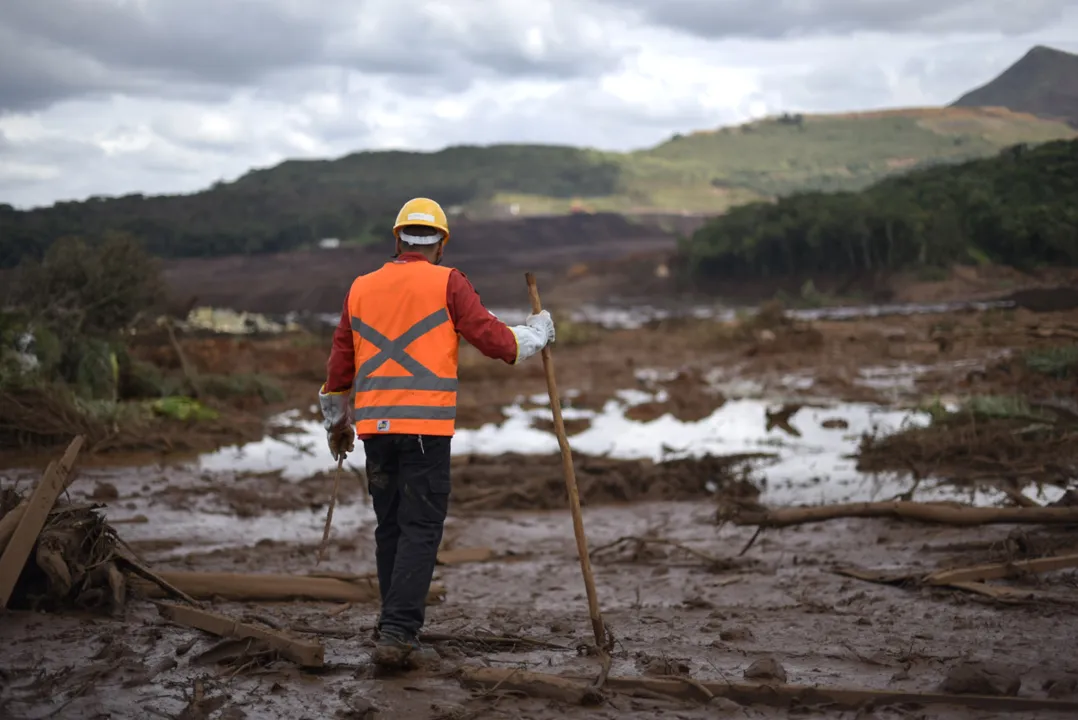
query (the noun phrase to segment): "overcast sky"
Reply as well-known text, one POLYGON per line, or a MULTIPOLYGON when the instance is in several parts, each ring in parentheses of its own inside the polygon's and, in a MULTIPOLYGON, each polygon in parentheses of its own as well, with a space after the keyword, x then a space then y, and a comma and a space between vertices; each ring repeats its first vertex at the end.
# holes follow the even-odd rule
POLYGON ((458 143, 533 142, 573 144, 620 150, 650 146, 677 132, 720 126, 783 111, 825 112, 882 107, 944 104, 996 75, 1037 43, 1078 53, 1078 4, 1071 0, 355 0, 0 0, 0 201, 24 207, 103 194, 190 192, 290 157, 333 157, 364 149, 435 149, 458 143))

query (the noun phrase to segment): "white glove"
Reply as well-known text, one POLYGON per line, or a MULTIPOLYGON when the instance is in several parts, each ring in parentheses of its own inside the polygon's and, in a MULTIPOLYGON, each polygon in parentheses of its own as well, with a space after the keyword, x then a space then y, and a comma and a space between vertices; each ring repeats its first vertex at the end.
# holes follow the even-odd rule
POLYGON ((324 384, 319 393, 320 405, 324 419, 324 427, 327 433, 327 442, 333 458, 338 460, 341 455, 346 455, 354 449, 355 430, 354 425, 354 414, 350 392, 326 393, 324 384))
POLYGON ((555 340, 555 327, 550 312, 543 310, 536 314, 530 314, 526 319, 526 325, 531 328, 542 332, 545 336, 545 343, 553 343, 555 340))
POLYGON ((544 310, 537 314, 530 314, 526 319, 526 324, 522 326, 514 326, 510 328, 516 338, 518 351, 516 360, 514 364, 518 363, 539 352, 550 342, 555 340, 555 329, 553 321, 548 311, 544 310))

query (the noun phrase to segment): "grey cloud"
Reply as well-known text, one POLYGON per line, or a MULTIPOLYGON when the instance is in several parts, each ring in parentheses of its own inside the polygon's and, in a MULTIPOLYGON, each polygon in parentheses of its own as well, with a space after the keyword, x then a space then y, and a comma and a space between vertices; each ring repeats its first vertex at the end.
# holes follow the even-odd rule
POLYGON ((556 36, 548 39, 548 51, 532 58, 521 41, 514 15, 498 6, 463 0, 451 24, 425 14, 431 6, 418 0, 322 0, 318 3, 287 0, 157 0, 151 3, 74 0, 1 0, 0 13, 0 112, 37 110, 61 100, 111 93, 173 97, 213 94, 215 88, 260 87, 272 93, 278 75, 321 68, 349 69, 368 74, 432 79, 464 89, 476 75, 570 77, 611 67, 619 60, 602 43, 592 48, 575 29, 573 10, 558 18, 556 36))
POLYGON ((79 0, 5 0, 0 21, 23 36, 36 37, 61 48, 80 52, 106 65, 125 69, 158 70, 175 77, 210 82, 250 81, 270 70, 318 57, 327 27, 315 18, 301 16, 291 11, 286 3, 261 2, 257 0, 170 0, 148 3, 108 3, 79 0))
POLYGON ((1042 28, 1062 19, 1074 0, 891 0, 718 0, 600 0, 609 6, 635 11, 646 20, 705 38, 742 37, 774 39, 787 37, 850 33, 857 31, 908 32, 964 32, 993 31, 1008 34, 1022 34, 1042 28))

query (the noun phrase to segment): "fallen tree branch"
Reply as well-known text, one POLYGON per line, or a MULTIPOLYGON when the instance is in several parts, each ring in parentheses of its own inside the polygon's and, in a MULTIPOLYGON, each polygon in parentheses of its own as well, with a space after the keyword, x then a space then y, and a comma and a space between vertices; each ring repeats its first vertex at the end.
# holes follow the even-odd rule
MULTIPOLYGON (((698 702, 710 696, 727 698, 743 705, 763 705, 779 707, 828 705, 856 710, 866 705, 954 705, 988 710, 1026 712, 1037 710, 1050 710, 1073 713, 1078 711, 1078 702, 1035 698, 887 691, 868 689, 818 687, 793 685, 703 682, 690 678, 665 679, 642 677, 610 677, 605 680, 607 689, 629 693, 642 691, 698 702)), ((486 688, 498 686, 527 695, 554 699, 574 705, 594 704, 602 700, 584 680, 512 669, 490 668, 468 668, 461 672, 460 681, 466 686, 486 688)))
POLYGON ((959 526, 971 526, 989 524, 1055 524, 1078 523, 1078 507, 1023 507, 989 508, 966 506, 953 503, 925 503, 901 501, 886 502, 866 502, 804 507, 779 508, 760 512, 748 512, 733 516, 734 525, 776 528, 854 517, 865 518, 890 517, 959 526))
MULTIPOLYGON (((244 601, 280 601, 303 600, 348 602, 358 603, 380 601, 377 579, 367 576, 357 576, 355 582, 330 577, 210 572, 164 571, 159 574, 160 578, 181 592, 198 599, 211 599, 217 597, 227 600, 244 601)), ((440 602, 446 593, 442 584, 432 584, 427 600, 429 604, 440 602)), ((133 585, 149 597, 161 597, 161 590, 154 585, 140 582, 133 585)))
POLYGON ((961 582, 980 581, 1006 578, 1031 573, 1042 573, 1078 567, 1078 553, 1058 556, 990 564, 939 571, 926 576, 922 582, 931 585, 949 585, 961 582))
MULTIPOLYGON (((962 578, 981 576, 999 578, 1007 564, 994 564, 971 568, 943 571, 926 576, 918 572, 905 570, 876 570, 847 567, 833 569, 833 573, 873 583, 904 587, 921 587, 926 586, 970 592, 1002 602, 1013 604, 1036 602, 1056 603, 1069 605, 1078 604, 1078 595, 1071 593, 1051 592, 1010 586, 992 585, 962 578)), ((1067 563, 1054 563, 1046 562, 1038 566, 1033 566, 1025 572, 1042 572, 1074 566, 1067 563)), ((1044 558, 1040 560, 1056 561, 1066 556, 1058 558, 1044 558)))
POLYGON ((242 639, 251 638, 262 642, 287 658, 304 667, 322 667, 324 663, 324 650, 321 644, 314 642, 292 638, 280 632, 246 624, 218 614, 199 609, 162 602, 156 604, 161 615, 172 622, 196 628, 223 637, 242 639))
POLYGON ((1037 602, 1048 603, 1056 603, 1066 605, 1078 605, 1078 595, 1071 593, 1066 593, 1043 591, 1000 585, 992 585, 982 582, 968 582, 958 581, 937 587, 956 589, 977 594, 1008 604, 1025 604, 1037 602))

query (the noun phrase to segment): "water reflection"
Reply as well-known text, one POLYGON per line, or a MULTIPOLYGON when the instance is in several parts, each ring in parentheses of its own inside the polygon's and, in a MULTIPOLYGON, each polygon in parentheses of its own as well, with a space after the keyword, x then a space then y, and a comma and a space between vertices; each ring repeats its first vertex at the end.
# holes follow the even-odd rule
MULTIPOLYGON (((765 502, 790 503, 845 500, 877 494, 870 479, 857 471, 852 455, 863 432, 891 432, 907 424, 924 425, 928 416, 917 411, 895 410, 864 403, 846 403, 825 407, 803 407, 788 419, 800 436, 792 435, 778 427, 768 429, 766 421, 767 401, 749 398, 728 401, 703 420, 686 422, 667 414, 645 422, 628 419, 625 412, 633 405, 654 400, 661 402, 662 397, 638 391, 626 391, 597 411, 565 408, 565 419, 590 419, 590 427, 569 439, 575 452, 621 459, 649 459, 657 462, 677 458, 766 452, 773 458, 759 463, 756 471, 766 482, 765 502)), ((280 438, 271 437, 239 447, 231 447, 201 457, 197 464, 202 471, 282 471, 285 478, 298 479, 333 468, 321 424, 285 416, 277 421, 291 424, 294 432, 280 438)), ((545 454, 558 453, 558 442, 552 433, 534 426, 535 419, 551 420, 549 407, 525 407, 522 402, 506 408, 504 422, 458 431, 453 443, 454 455, 496 455, 504 453, 545 454)), ((360 469, 363 465, 362 444, 357 443, 356 451, 347 461, 360 469)))

